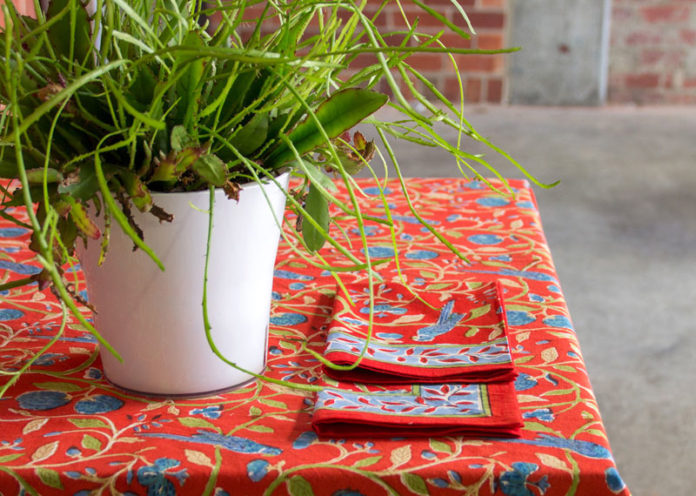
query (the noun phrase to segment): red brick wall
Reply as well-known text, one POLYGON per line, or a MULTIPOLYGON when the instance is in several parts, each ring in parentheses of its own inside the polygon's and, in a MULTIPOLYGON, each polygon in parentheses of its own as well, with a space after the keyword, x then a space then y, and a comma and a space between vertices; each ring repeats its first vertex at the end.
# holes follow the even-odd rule
POLYGON ((610 103, 669 104, 696 104, 696 0, 613 0, 608 96, 610 103))
MULTIPOLYGON (((461 75, 466 103, 502 103, 505 98, 505 57, 510 55, 456 55, 455 59, 461 75)), ((463 48, 497 49, 505 47, 508 0, 460 0, 477 34, 470 40, 463 40, 455 34, 446 34, 441 38, 445 44, 463 48)), ((426 54, 409 57, 409 63, 429 79, 437 89, 451 99, 457 101, 459 97, 459 89, 455 70, 447 55, 426 54)), ((421 11, 407 0, 403 0, 402 5, 411 22, 416 15, 420 18, 419 27, 420 32, 438 32, 439 22, 421 11)), ((387 31, 401 29, 406 25, 396 3, 387 6, 382 16, 378 19, 380 27, 387 31)), ((450 20, 466 30, 466 24, 449 0, 427 0, 425 3, 430 7, 436 8, 450 20)), ((370 3, 380 5, 380 0, 371 0, 370 3)))

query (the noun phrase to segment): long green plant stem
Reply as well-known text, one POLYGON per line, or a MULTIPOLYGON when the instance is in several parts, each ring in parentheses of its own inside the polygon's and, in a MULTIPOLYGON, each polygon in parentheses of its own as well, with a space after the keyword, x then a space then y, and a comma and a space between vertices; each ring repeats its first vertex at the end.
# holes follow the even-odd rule
POLYGON ((259 374, 248 370, 234 362, 230 360, 222 354, 216 345, 212 336, 212 328, 208 314, 207 297, 207 289, 211 242, 212 238, 214 208, 215 200, 215 189, 212 185, 209 190, 209 196, 208 225, 206 243, 206 251, 204 267, 204 276, 202 298, 202 315, 204 326, 206 339, 213 353, 220 359, 227 364, 244 373, 259 379, 275 384, 294 389, 298 389, 306 391, 315 392, 322 390, 322 387, 296 383, 290 383, 259 374))

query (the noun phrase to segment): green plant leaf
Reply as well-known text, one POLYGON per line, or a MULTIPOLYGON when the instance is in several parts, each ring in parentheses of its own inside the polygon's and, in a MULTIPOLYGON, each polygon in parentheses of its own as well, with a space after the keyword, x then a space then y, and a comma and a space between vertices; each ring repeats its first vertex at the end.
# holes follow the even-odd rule
MULTIPOLYGON (((179 99, 177 121, 183 124, 188 131, 193 131, 194 115, 198 107, 201 92, 204 81, 203 77, 205 65, 203 59, 199 57, 191 57, 187 55, 180 55, 177 60, 177 64, 185 68, 183 74, 177 81, 176 88, 179 99)), ((184 39, 182 45, 198 49, 204 47, 204 43, 199 34, 191 32, 184 39)))
MULTIPOLYGON (((389 100, 386 95, 363 89, 352 88, 338 92, 323 102, 315 112, 316 119, 317 119, 329 138, 334 138, 359 123, 384 105, 389 100)), ((301 156, 326 142, 313 116, 308 116, 288 136, 294 147, 301 156)), ((276 168, 295 158, 294 152, 286 143, 282 143, 265 161, 267 167, 276 168)))
POLYGON ((291 496, 314 496, 314 494, 310 483, 306 479, 301 476, 293 476, 287 481, 288 491, 291 496))
POLYGON ((85 7, 78 0, 51 0, 48 7, 47 14, 48 19, 61 16, 59 21, 52 25, 48 32, 49 39, 54 50, 61 56, 79 62, 85 61, 92 47, 90 24, 85 7))
POLYGON ((224 185, 227 179, 227 168, 224 162, 218 157, 212 154, 208 154, 202 156, 194 162, 192 169, 207 182, 216 186, 220 186, 224 185))
MULTIPOLYGON (((324 231, 328 233, 329 221, 328 201, 316 187, 312 184, 310 187, 306 202, 305 208, 307 215, 311 216, 324 231)), ((316 252, 322 247, 326 240, 325 235, 308 221, 305 217, 302 223, 302 234, 308 248, 312 252, 316 252)))
MULTIPOLYGON (((247 94, 256 77, 255 71, 246 71, 237 75, 232 86, 225 99, 220 114, 220 118, 223 123, 227 121, 242 108, 247 94)), ((215 99, 218 95, 215 93, 220 93, 224 90, 224 86, 220 85, 219 89, 215 88, 212 95, 215 99)))
POLYGON ((122 181, 128 196, 136 207, 142 212, 146 212, 150 210, 153 204, 153 200, 150 191, 136 174, 129 171, 119 171, 119 177, 122 181))
POLYGON ((70 217, 76 227, 86 236, 93 239, 97 239, 100 237, 101 233, 97 226, 89 217, 83 205, 70 196, 65 196, 66 201, 70 204, 70 217))
POLYGON ((307 176, 312 184, 319 185, 328 191, 337 191, 337 186, 320 168, 310 163, 303 161, 296 162, 298 166, 307 176))
POLYGON ((157 84, 157 80, 153 71, 149 66, 145 65, 139 69, 134 78, 129 90, 129 94, 131 102, 136 102, 141 107, 137 110, 144 111, 152 104, 157 84))
MULTIPOLYGON (((7 178, 9 179, 16 178, 18 173, 16 162, 15 160, 4 160, 0 161, 0 178, 7 178)), ((31 184, 43 184, 44 169, 42 168, 26 169, 28 182, 31 184)), ((62 174, 57 170, 52 168, 47 168, 47 183, 55 183, 61 181, 63 178, 62 174)))
POLYGON ((191 136, 183 125, 178 125, 173 127, 170 133, 170 145, 172 150, 178 153, 187 147, 192 147, 197 146, 196 140, 191 136))
POLYGON ((79 178, 75 181, 71 181, 66 184, 63 182, 59 183, 58 188, 58 193, 73 196, 76 200, 86 201, 93 197, 99 189, 99 186, 94 168, 92 164, 81 164, 79 171, 79 178))
POLYGON ((229 142, 243 155, 249 156, 266 142, 268 130, 269 120, 267 113, 258 113, 253 116, 251 120, 240 128, 229 142))

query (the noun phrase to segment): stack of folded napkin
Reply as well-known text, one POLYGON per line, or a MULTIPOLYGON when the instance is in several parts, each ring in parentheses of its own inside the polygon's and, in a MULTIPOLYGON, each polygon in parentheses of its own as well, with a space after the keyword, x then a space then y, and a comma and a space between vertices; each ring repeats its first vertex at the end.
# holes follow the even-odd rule
MULTIPOLYGON (((399 282, 375 285, 372 335, 358 368, 343 371, 325 367, 325 389, 318 393, 313 416, 313 428, 321 435, 334 436, 397 435, 450 435, 508 437, 518 436, 522 425, 513 382, 516 375, 509 348, 501 284, 496 282, 469 283, 468 289, 454 292, 419 292, 417 296, 399 282)), ((366 284, 347 285, 353 305, 340 293, 336 298, 324 356, 334 364, 353 365, 365 347, 369 325, 369 291, 366 284)))

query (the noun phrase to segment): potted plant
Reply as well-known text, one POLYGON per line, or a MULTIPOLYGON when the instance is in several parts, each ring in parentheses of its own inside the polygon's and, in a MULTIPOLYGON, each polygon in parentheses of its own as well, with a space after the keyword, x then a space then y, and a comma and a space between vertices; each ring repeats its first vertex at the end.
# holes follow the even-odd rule
POLYGON ((20 16, 11 4, 2 5, 6 26, 0 37, 0 90, 2 141, 0 161, 2 216, 32 231, 31 246, 43 268, 40 273, 3 285, 3 289, 31 283, 50 288, 62 302, 65 314, 74 317, 100 341, 107 376, 120 386, 149 393, 176 394, 202 393, 239 384, 263 370, 273 264, 285 203, 298 220, 297 236, 289 242, 313 265, 336 271, 322 260, 318 250, 328 241, 351 262, 341 268, 374 272, 368 249, 361 260, 329 235, 329 204, 362 223, 364 218, 351 174, 368 165, 376 147, 359 133, 344 134, 357 123, 371 124, 398 172, 388 136, 447 149, 459 165, 481 178, 474 166, 490 167, 484 160, 444 141, 433 126, 440 122, 499 151, 472 129, 460 111, 408 63, 411 53, 467 53, 483 51, 447 48, 440 39, 446 30, 468 38, 466 31, 419 0, 411 0, 418 9, 442 23, 442 32, 421 34, 416 21, 403 31, 381 32, 373 23, 388 0, 367 15, 368 0, 262 2, 238 0, 207 2, 196 0, 51 0, 43 11, 36 0, 37 19, 20 16), (78 249, 96 314, 96 327, 79 310, 84 303, 69 275, 78 249), (385 84, 401 119, 387 123, 372 116, 389 98, 377 89, 385 84), (197 346, 205 364, 176 377, 197 346), (337 200, 331 175, 344 182, 351 202, 337 200), (18 222, 9 209, 25 206, 30 222, 18 222), (259 302, 251 321, 241 316, 253 300, 259 302), (366 67, 353 69, 356 58, 373 57, 366 67), (189 383, 190 376, 203 376, 211 370, 213 379, 189 383), (140 382, 138 378, 155 376, 160 369, 162 382, 140 382), (176 328, 197 338, 199 344, 174 334, 176 328), (189 244, 195 252, 172 255, 172 251, 189 244), (158 276, 144 266, 144 259, 154 268, 166 270, 158 276), (235 313, 230 319, 219 316, 230 305, 235 313), (215 265, 231 263, 242 267, 241 272, 215 265), (251 229, 263 225, 267 233, 250 235, 251 229), (286 186, 289 172, 297 177, 289 191, 286 186), (236 253, 231 245, 245 245, 247 254, 236 253), (238 296, 224 296, 232 286, 241 290, 238 296), (133 382, 120 372, 136 370, 133 382), (228 227, 234 217, 247 224, 228 227), (182 355, 168 345, 184 345, 182 355), (155 350, 143 351, 148 339, 155 350), (219 366, 232 371, 225 379, 219 366), (418 111, 410 102, 416 100, 424 111, 418 111), (264 237, 272 248, 260 248, 264 237))

